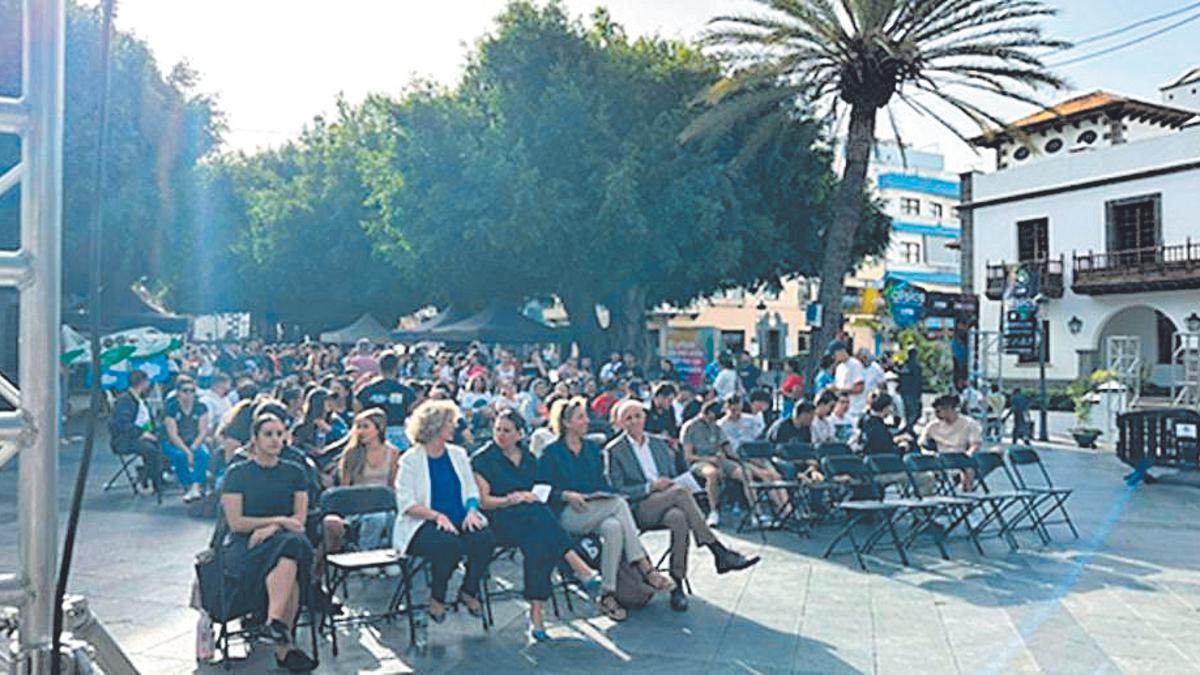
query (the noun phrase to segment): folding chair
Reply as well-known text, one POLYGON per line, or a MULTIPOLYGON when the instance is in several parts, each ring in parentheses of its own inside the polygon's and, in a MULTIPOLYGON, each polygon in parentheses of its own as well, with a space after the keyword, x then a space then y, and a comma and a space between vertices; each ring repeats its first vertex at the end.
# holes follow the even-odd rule
MULTIPOLYGON (((916 480, 898 454, 873 454, 865 457, 864 461, 871 474, 871 479, 877 487, 881 499, 886 499, 888 487, 894 487, 898 497, 893 502, 902 505, 903 511, 896 515, 911 515, 914 521, 902 543, 904 549, 909 549, 921 534, 930 534, 943 559, 949 559, 944 543, 944 533, 940 528, 937 518, 948 513, 948 504, 941 499, 921 496, 916 488, 916 480)), ((883 533, 878 531, 868 542, 869 549, 883 533)))
POLYGON ((821 465, 827 479, 844 482, 865 492, 865 498, 850 497, 838 503, 837 508, 848 517, 847 523, 829 544, 823 554, 823 558, 830 558, 840 540, 848 539, 858 563, 863 570, 867 569, 863 556, 871 551, 871 546, 860 544, 854 533, 855 527, 866 522, 868 518, 877 517, 882 521, 869 535, 867 542, 872 542, 878 539, 875 532, 887 532, 902 563, 908 567, 909 561, 896 531, 894 521, 895 516, 905 508, 904 504, 896 501, 884 501, 878 486, 873 480, 861 457, 850 455, 838 455, 822 458, 821 465))
POLYGON ((816 445, 814 449, 819 460, 834 456, 846 456, 855 454, 849 444, 841 442, 828 442, 816 445))
MULTIPOLYGON (((208 550, 197 557, 196 569, 201 589, 201 603, 217 631, 215 644, 222 657, 222 665, 225 670, 231 670, 230 645, 232 640, 239 639, 248 645, 253 643, 265 623, 266 613, 265 603, 260 606, 258 593, 236 592, 240 580, 225 566, 224 543, 229 532, 228 524, 218 506, 217 522, 208 550), (205 587, 216 591, 216 597, 208 597, 204 591, 205 587), (218 575, 218 579, 206 578, 206 574, 218 575), (235 622, 239 625, 236 629, 230 626, 235 622)), ((307 627, 310 633, 312 658, 319 662, 317 635, 321 627, 311 601, 302 603, 297 616, 296 629, 307 627), (307 622, 301 621, 301 617, 307 617, 307 622)))
POLYGON ((743 475, 743 485, 750 507, 739 524, 737 532, 742 533, 748 524, 755 524, 765 543, 765 529, 790 529, 798 527, 797 533, 802 533, 806 529, 803 523, 797 518, 796 493, 800 488, 800 483, 795 480, 772 480, 766 481, 755 479, 750 469, 751 465, 755 460, 766 463, 778 472, 773 444, 767 441, 750 441, 740 445, 737 450, 737 461, 743 475), (772 490, 782 490, 786 495, 785 504, 777 506, 771 499, 772 490), (770 526, 755 522, 758 514, 763 512, 769 514, 771 521, 770 526))
MULTIPOLYGON (((324 588, 331 594, 341 585, 344 597, 348 578, 353 574, 395 566, 400 567, 400 580, 385 613, 350 615, 342 618, 329 614, 322 619, 322 627, 328 630, 334 657, 338 655, 337 625, 354 625, 392 619, 401 614, 407 614, 411 642, 415 640, 415 624, 412 610, 417 608, 412 604, 411 585, 414 577, 422 568, 422 564, 414 565, 409 557, 394 549, 355 550, 355 540, 351 537, 345 551, 326 555, 324 567, 324 588)), ((332 487, 321 494, 320 509, 323 514, 334 514, 347 518, 358 515, 385 514, 395 517, 397 509, 394 492, 387 486, 332 487)))
POLYGON ((956 494, 952 481, 942 469, 936 456, 917 453, 911 453, 903 457, 903 463, 910 477, 912 492, 918 495, 923 483, 930 490, 929 494, 919 495, 942 504, 944 514, 948 516, 948 522, 942 533, 943 540, 948 539, 958 527, 963 526, 967 537, 973 544, 980 555, 984 555, 983 549, 975 533, 970 526, 969 516, 980 506, 980 501, 956 494))
POLYGON ((993 521, 1001 523, 1000 534, 1010 540, 1010 545, 1015 546, 1015 539, 1012 534, 1026 528, 1033 531, 1045 545, 1050 543, 1050 536, 1044 527, 1034 516, 1035 508, 1040 498, 1038 493, 1017 487, 1007 469, 1002 454, 995 452, 977 452, 973 457, 976 468, 975 480, 987 496, 1002 501, 998 509, 976 527, 981 530, 993 521), (995 488, 988 482, 988 477, 996 475, 997 470, 1006 475, 1012 489, 1006 490, 995 488), (1010 517, 1005 516, 1012 507, 1018 507, 1017 515, 1010 517), (1027 527, 1020 525, 1026 520, 1030 521, 1027 527))
POLYGON ((1065 507, 1065 503, 1073 493, 1073 489, 1055 486, 1038 453, 1033 448, 1026 446, 1012 446, 1006 451, 1005 455, 1011 468, 1011 472, 1005 467, 1006 472, 1016 489, 1038 493, 1041 497, 1033 507, 1031 516, 1039 523, 1042 530, 1046 531, 1045 525, 1066 524, 1075 538, 1079 539, 1079 534, 1065 507), (1032 472, 1028 469, 1023 472, 1021 467, 1037 466, 1040 476, 1040 481, 1035 474, 1031 482, 1026 475, 1032 472), (1061 513, 1062 520, 1048 520, 1056 512, 1061 513), (1044 511, 1042 505, 1049 505, 1044 511))
POLYGON ((962 453, 944 453, 933 457, 942 474, 939 489, 943 494, 969 499, 975 501, 975 507, 964 514, 963 525, 968 531, 968 535, 979 545, 981 536, 987 535, 987 527, 995 522, 998 526, 994 534, 998 537, 1004 537, 1011 551, 1019 550, 1016 542, 1009 529, 1008 522, 1004 516, 1004 511, 1021 500, 1018 496, 987 492, 986 476, 989 472, 980 467, 975 457, 962 453), (975 472, 975 487, 973 491, 965 492, 958 488, 950 472, 968 470, 975 472), (973 523, 971 517, 976 511, 980 512, 980 517, 973 523))
POLYGON ((113 450, 113 454, 118 458, 121 464, 117 470, 103 486, 102 491, 106 492, 113 488, 120 478, 124 475, 134 495, 139 495, 140 493, 135 471, 131 471, 131 466, 137 465, 141 457, 135 453, 119 453, 113 450))
POLYGON ((815 481, 804 481, 799 477, 811 466, 821 467, 814 445, 808 443, 789 443, 776 446, 775 451, 778 465, 785 477, 798 482, 795 501, 799 515, 805 522, 810 531, 810 524, 831 513, 833 505, 842 495, 838 485, 827 480, 815 481))

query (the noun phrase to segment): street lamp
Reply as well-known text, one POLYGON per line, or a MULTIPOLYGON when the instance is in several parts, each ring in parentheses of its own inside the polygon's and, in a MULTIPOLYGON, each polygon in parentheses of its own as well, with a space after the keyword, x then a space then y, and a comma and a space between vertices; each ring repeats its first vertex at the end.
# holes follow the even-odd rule
POLYGON ((1069 332, 1073 335, 1077 335, 1081 332, 1083 325, 1083 321, 1077 316, 1073 316, 1068 322, 1068 326, 1069 332))
POLYGON ((1184 321, 1189 332, 1195 333, 1200 332, 1200 316, 1198 316, 1196 312, 1192 312, 1184 321))

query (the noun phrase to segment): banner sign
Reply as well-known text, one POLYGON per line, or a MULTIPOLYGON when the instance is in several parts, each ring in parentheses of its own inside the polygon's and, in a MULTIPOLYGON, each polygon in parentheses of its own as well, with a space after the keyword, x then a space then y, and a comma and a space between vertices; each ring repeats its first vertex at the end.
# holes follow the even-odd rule
POLYGON ((697 388, 703 385, 703 377, 705 366, 714 359, 713 348, 714 331, 710 328, 672 328, 667 331, 665 356, 673 363, 683 382, 697 388))
POLYGON ((889 281, 883 292, 889 312, 896 326, 900 328, 906 328, 916 325, 924 318, 927 296, 925 290, 903 281, 889 281))

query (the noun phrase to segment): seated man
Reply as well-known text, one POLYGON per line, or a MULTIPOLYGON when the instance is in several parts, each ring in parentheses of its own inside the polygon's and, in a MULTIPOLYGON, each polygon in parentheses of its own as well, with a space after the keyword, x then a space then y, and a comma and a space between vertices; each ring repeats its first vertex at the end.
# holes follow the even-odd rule
POLYGON ((665 528, 671 531, 671 554, 670 573, 677 585, 671 593, 671 608, 676 611, 686 611, 688 603, 682 582, 686 576, 690 533, 698 545, 708 547, 712 553, 718 574, 744 569, 758 562, 759 558, 749 559, 721 544, 710 529, 694 498, 688 489, 675 483, 671 477, 684 472, 673 453, 663 440, 645 433, 646 414, 640 401, 626 399, 618 403, 615 409, 617 424, 623 433, 605 447, 610 483, 628 499, 640 529, 665 528))
POLYGON ((778 419, 768 430, 766 436, 767 440, 775 444, 781 445, 791 443, 813 443, 812 429, 815 413, 815 406, 807 401, 801 401, 793 406, 792 413, 789 417, 778 419))
POLYGON ((811 425, 811 437, 814 444, 830 443, 837 442, 837 433, 830 415, 838 399, 838 395, 830 391, 823 391, 818 395, 814 405, 813 418, 811 425))
POLYGON ((685 463, 704 481, 710 510, 706 521, 709 527, 719 526, 719 500, 721 481, 726 478, 741 482, 744 478, 738 462, 730 456, 730 442, 716 422, 721 408, 720 402, 714 400, 704 403, 698 414, 687 421, 681 429, 680 438, 685 463))
POLYGON ((115 401, 109 424, 112 450, 119 455, 136 454, 142 457, 142 466, 139 470, 139 483, 151 485, 157 494, 162 494, 162 458, 158 437, 153 431, 152 417, 144 398, 151 385, 145 373, 134 369, 128 376, 129 390, 115 401))
MULTIPOLYGON (((926 426, 920 438, 919 444, 921 448, 941 453, 964 453, 972 456, 982 446, 982 430, 980 424, 974 419, 960 413, 960 400, 956 395, 949 394, 938 397, 933 403, 935 420, 926 426)), ((973 474, 970 470, 963 472, 960 480, 964 491, 973 490, 973 474)))
MULTIPOLYGON (((725 415, 718 421, 718 425, 728 438, 732 452, 736 454, 744 443, 760 440, 765 430, 760 419, 743 413, 743 401, 741 395, 733 394, 725 398, 725 415)), ((769 463, 760 459, 747 460, 745 465, 752 478, 758 481, 781 481, 783 476, 769 463)), ((780 511, 786 507, 788 498, 785 490, 775 489, 770 491, 770 499, 780 511)), ((755 500, 752 490, 747 489, 747 497, 752 505, 755 500)))

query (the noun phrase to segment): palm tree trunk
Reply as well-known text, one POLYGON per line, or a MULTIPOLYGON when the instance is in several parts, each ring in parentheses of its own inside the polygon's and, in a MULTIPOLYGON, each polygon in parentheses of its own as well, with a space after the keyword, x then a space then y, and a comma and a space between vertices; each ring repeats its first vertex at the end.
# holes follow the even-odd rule
POLYGON ((868 105, 855 105, 851 109, 844 170, 835 197, 833 222, 827 233, 825 252, 821 269, 819 302, 823 309, 822 325, 818 331, 810 353, 819 358, 841 328, 843 319, 842 304, 846 276, 850 271, 852 245, 863 216, 863 202, 864 185, 874 139, 877 109, 868 105))

